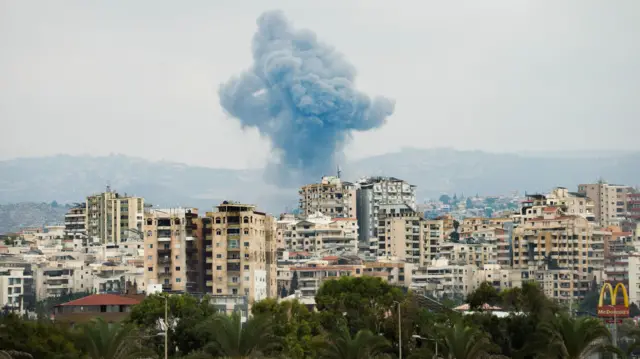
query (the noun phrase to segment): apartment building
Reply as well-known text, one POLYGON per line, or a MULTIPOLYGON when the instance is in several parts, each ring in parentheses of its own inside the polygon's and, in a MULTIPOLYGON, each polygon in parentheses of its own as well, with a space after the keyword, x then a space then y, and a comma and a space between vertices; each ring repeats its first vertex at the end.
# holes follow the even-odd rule
POLYGON ((298 286, 297 290, 301 291, 302 296, 307 297, 314 297, 324 282, 328 280, 337 279, 344 276, 353 277, 359 277, 363 275, 364 269, 364 265, 360 264, 350 264, 342 265, 330 264, 326 261, 311 261, 302 265, 289 267, 291 272, 296 272, 298 282, 298 286))
POLYGON ((362 243, 369 243, 370 239, 378 237, 378 224, 381 218, 389 214, 412 213, 417 211, 415 191, 416 193, 416 186, 410 184, 403 180, 391 177, 369 177, 358 181, 356 194, 357 198, 357 215, 359 230, 359 241, 362 243))
POLYGON ((77 292, 88 292, 92 290, 93 286, 93 274, 89 266, 84 265, 81 261, 68 260, 63 263, 50 262, 37 267, 34 271, 35 276, 36 300, 42 300, 51 297, 56 297, 77 292))
POLYGON ((473 265, 477 267, 481 267, 487 264, 497 264, 498 260, 498 248, 495 240, 478 239, 470 237, 457 242, 447 242, 441 245, 440 250, 440 257, 447 260, 452 264, 465 265, 473 265))
POLYGON ((630 303, 635 303, 640 306, 640 253, 636 253, 629 254, 628 259, 628 284, 627 289, 630 303))
POLYGON ((640 193, 627 193, 627 218, 640 223, 640 193))
POLYGON ((197 233, 198 210, 194 208, 172 208, 170 209, 152 209, 145 212, 143 231, 144 235, 144 249, 145 283, 150 284, 161 284, 164 291, 191 292, 203 292, 204 251, 202 238, 197 233))
POLYGON ((31 279, 31 276, 25 274, 25 269, 20 267, 14 268, 0 268, 0 309, 6 309, 12 312, 23 314, 25 309, 24 297, 26 292, 25 290, 25 286, 27 279, 31 279))
POLYGON ((343 181, 338 177, 330 176, 326 176, 321 179, 320 183, 309 184, 301 187, 299 191, 300 198, 299 201, 299 207, 301 211, 301 216, 306 217, 319 212, 334 218, 356 218, 356 186, 352 183, 343 181))
POLYGON ((602 226, 614 225, 620 222, 626 215, 627 211, 627 195, 634 192, 633 188, 629 186, 609 184, 602 182, 591 184, 580 184, 578 187, 578 192, 593 200, 595 205, 594 210, 595 221, 602 226))
POLYGON ((428 264, 431 260, 436 259, 439 255, 441 246, 444 244, 447 236, 449 223, 446 219, 436 219, 432 220, 424 219, 420 213, 412 212, 402 212, 400 213, 389 213, 380 218, 377 227, 377 239, 376 244, 377 258, 388 257, 398 258, 398 259, 421 266, 428 264))
POLYGON ((87 245, 86 216, 86 204, 82 204, 71 208, 65 215, 64 227, 64 238, 65 242, 69 242, 73 243, 77 239, 86 246, 87 245))
POLYGON ((313 256, 323 256, 333 254, 339 254, 348 253, 353 255, 357 254, 358 227, 356 218, 333 218, 318 212, 305 218, 288 224, 284 228, 277 231, 282 234, 285 249, 294 252, 305 251, 309 253, 313 256))
MULTIPOLYGON (((0 257, 0 272, 3 277, 8 278, 20 278, 21 292, 20 297, 22 302, 23 308, 33 307, 36 302, 36 297, 33 268, 32 264, 14 255, 1 254, 0 257)), ((14 279, 13 285, 17 285, 17 280, 14 279)), ((7 281, 7 289, 10 285, 8 279, 7 281)), ((12 291, 12 295, 14 298, 16 293, 12 291)), ((4 292, 8 294, 8 289, 4 292)))
POLYGON ((413 269, 411 288, 423 291, 436 297, 463 298, 476 288, 476 283, 475 276, 478 268, 474 265, 468 264, 464 265, 450 264, 447 259, 438 259, 432 261, 426 266, 417 267, 413 269))
POLYGON ((125 195, 123 196, 107 187, 106 192, 87 197, 85 213, 86 213, 86 233, 92 241, 96 241, 103 243, 119 243, 132 236, 134 237, 142 231, 144 214, 144 198, 125 195))
POLYGON ((363 276, 368 276, 379 277, 389 284, 398 286, 407 287, 411 286, 413 271, 416 265, 392 258, 388 259, 384 258, 374 262, 364 262, 363 276))
POLYGON ((207 212, 206 216, 202 218, 205 249, 205 284, 206 292, 215 295, 242 295, 247 297, 250 303, 269 297, 275 297, 277 289, 276 280, 276 221, 265 213, 256 210, 256 206, 227 201, 223 201, 214 212, 207 212))
MULTIPOLYGON (((571 293, 571 299, 583 298, 589 288, 589 284, 593 279, 601 280, 603 276, 604 254, 603 236, 594 235, 592 226, 586 218, 576 215, 571 216, 563 215, 557 207, 528 208, 533 213, 543 213, 535 218, 528 217, 526 221, 514 229, 512 247, 514 269, 528 270, 532 272, 550 270, 564 270, 567 277, 572 280, 569 290, 563 290, 562 293, 571 293)), ((564 299, 564 294, 559 294, 559 298, 564 299)))

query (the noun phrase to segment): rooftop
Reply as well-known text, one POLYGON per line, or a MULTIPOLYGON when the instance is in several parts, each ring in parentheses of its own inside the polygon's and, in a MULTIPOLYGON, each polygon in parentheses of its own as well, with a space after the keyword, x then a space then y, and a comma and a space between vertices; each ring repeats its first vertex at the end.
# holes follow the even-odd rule
POLYGON ((140 300, 113 294, 95 294, 68 302, 60 304, 59 306, 89 306, 112 305, 135 305, 140 303, 140 300))

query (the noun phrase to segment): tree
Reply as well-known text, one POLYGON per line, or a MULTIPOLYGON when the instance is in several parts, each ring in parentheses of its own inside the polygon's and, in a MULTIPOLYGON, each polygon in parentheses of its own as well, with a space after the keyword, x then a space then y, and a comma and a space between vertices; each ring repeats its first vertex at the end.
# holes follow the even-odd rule
MULTIPOLYGON (((314 337, 320 334, 320 326, 315 312, 310 312, 307 307, 296 300, 288 300, 280 302, 274 299, 266 299, 256 303, 252 307, 252 314, 259 316, 267 316, 272 324, 273 335, 281 340, 281 347, 279 348, 284 356, 290 359, 300 359, 309 357, 313 357, 312 341, 314 337)), ((268 352, 264 354, 274 354, 268 352)))
POLYGON ((137 359, 151 354, 151 349, 145 348, 141 343, 139 333, 133 325, 125 324, 108 323, 101 318, 98 318, 83 326, 81 331, 83 332, 81 345, 85 350, 89 359, 137 359))
POLYGON ((445 204, 450 204, 451 200, 451 198, 446 194, 444 194, 439 197, 439 201, 445 204))
POLYGON ((439 356, 449 359, 471 359, 492 357, 499 349, 490 339, 488 335, 474 327, 466 325, 461 321, 457 321, 453 326, 442 329, 440 336, 437 340, 439 345, 439 356))
POLYGON ((0 350, 0 359, 33 359, 33 357, 31 354, 24 352, 12 350, 0 350))
POLYGON ((284 298, 288 296, 288 292, 285 286, 282 286, 280 292, 280 298, 284 298))
POLYGON ((346 321, 352 334, 361 329, 367 329, 379 334, 382 326, 389 313, 395 309, 396 303, 404 301, 404 293, 400 288, 392 286, 378 277, 362 276, 364 277, 341 277, 337 280, 325 281, 316 294, 316 304, 319 311, 322 326, 328 330, 334 330, 339 323, 346 321))
POLYGON ((466 300, 472 310, 482 310, 482 307, 485 303, 493 306, 501 302, 501 298, 496 289, 489 283, 485 281, 476 289, 468 295, 466 300))
POLYGON ((370 331, 366 330, 359 330, 353 338, 351 335, 348 328, 344 326, 340 326, 338 330, 322 337, 316 339, 315 344, 317 351, 317 358, 324 359, 366 359, 378 357, 390 348, 389 342, 382 337, 374 334, 370 331))
POLYGON ((81 353, 78 346, 75 344, 79 342, 77 335, 66 325, 49 321, 30 321, 24 320, 14 314, 0 317, 0 348, 13 356, 19 352, 27 353, 35 359, 77 359, 81 357, 81 353))
POLYGON ((249 318, 243 325, 240 314, 235 313, 230 316, 218 314, 205 321, 196 327, 196 330, 204 335, 208 342, 204 347, 206 352, 217 357, 236 358, 236 359, 253 357, 274 349, 277 344, 277 339, 272 333, 272 322, 268 316, 258 315, 249 318))
POLYGON ((549 357, 564 359, 585 359, 590 357, 595 354, 605 353, 609 352, 618 354, 618 350, 611 345, 611 335, 609 331, 599 319, 591 317, 582 317, 574 319, 566 315, 560 315, 550 320, 541 323, 537 332, 535 338, 532 342, 531 353, 540 353, 541 349, 549 357))
MULTIPOLYGON (((188 294, 182 295, 171 295, 167 297, 168 305, 169 323, 172 323, 169 330, 169 350, 172 354, 176 346, 181 353, 187 353, 200 348, 205 344, 204 339, 196 330, 197 324, 201 323, 216 313, 215 309, 209 302, 209 298, 205 297, 200 300, 188 294)), ((146 344, 154 348, 158 354, 164 352, 164 339, 156 335, 160 330, 158 319, 164 320, 166 294, 155 294, 146 297, 142 302, 134 306, 127 321, 145 330, 146 344)))
POLYGON ((297 271, 294 271, 291 281, 289 291, 293 295, 298 288, 298 275, 297 271))

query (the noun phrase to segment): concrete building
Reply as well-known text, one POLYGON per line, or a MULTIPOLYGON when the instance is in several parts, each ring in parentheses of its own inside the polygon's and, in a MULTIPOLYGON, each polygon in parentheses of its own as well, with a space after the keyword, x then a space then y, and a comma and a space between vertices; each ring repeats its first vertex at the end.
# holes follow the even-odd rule
POLYGON ((633 188, 629 186, 608 184, 603 182, 592 184, 580 184, 578 187, 578 192, 593 200, 595 205, 594 210, 595 221, 602 226, 616 225, 626 216, 627 210, 627 195, 634 192, 633 188))
POLYGON ((204 272, 204 255, 203 240, 197 234, 198 209, 192 208, 173 208, 164 210, 154 209, 145 212, 143 232, 144 232, 144 248, 145 284, 161 284, 164 291, 193 292, 203 292, 204 272))
POLYGON ((636 222, 640 222, 640 193, 627 193, 627 218, 631 220, 636 222))
POLYGON ((628 284, 627 289, 628 291, 629 301, 638 305, 640 305, 640 253, 635 252, 628 255, 628 284))
POLYGON ((86 213, 86 234, 93 240, 97 240, 102 243, 118 243, 131 236, 130 230, 141 232, 143 227, 144 207, 144 200, 142 197, 128 196, 126 194, 122 196, 108 187, 106 192, 87 197, 85 213, 86 213))
POLYGON ((403 212, 399 213, 389 213, 380 218, 377 227, 377 258, 388 257, 398 258, 398 259, 421 266, 426 265, 439 256, 441 246, 445 243, 448 233, 446 229, 448 225, 446 220, 442 219, 429 220, 422 218, 421 213, 411 212, 403 212))
POLYGON ((20 314, 24 314, 25 310, 24 295, 25 297, 25 286, 27 279, 31 279, 31 276, 25 274, 25 269, 18 267, 16 268, 0 268, 0 309, 3 309, 20 314))
POLYGON ((463 265, 450 264, 448 260, 444 259, 438 259, 432 261, 428 266, 418 267, 413 270, 411 288, 425 292, 439 298, 445 297, 462 299, 477 287, 475 278, 477 270, 476 266, 471 264, 463 265))
MULTIPOLYGON (((567 275, 571 282, 569 287, 558 290, 563 293, 552 293, 554 298, 575 300, 583 298, 588 291, 591 280, 601 281, 604 274, 604 236, 594 235, 593 227, 587 219, 578 215, 569 216, 563 215, 557 207, 534 206, 526 208, 524 222, 514 229, 512 248, 514 269, 528 270, 532 273, 542 271, 564 270, 563 275, 567 275)), ((545 279, 547 274, 542 274, 545 279)))
POLYGON ((358 181, 356 194, 357 198, 357 213, 355 217, 358 219, 359 233, 359 241, 362 243, 369 243, 371 239, 378 237, 378 224, 380 220, 388 214, 412 213, 417 211, 416 198, 415 194, 416 190, 416 186, 410 184, 405 181, 391 177, 370 177, 358 181))
POLYGON ((322 256, 334 254, 348 253, 353 255, 357 254, 358 227, 356 218, 332 218, 319 212, 308 216, 304 219, 290 223, 283 229, 277 231, 282 233, 285 249, 292 252, 306 251, 313 256, 322 256))
POLYGON ((301 211, 301 216, 307 217, 318 212, 329 216, 333 218, 356 218, 356 186, 352 183, 343 181, 338 177, 326 176, 321 179, 320 183, 306 185, 301 187, 299 191, 300 198, 299 203, 299 207, 301 211))
POLYGON ((255 206, 226 201, 216 207, 215 212, 207 212, 205 217, 200 219, 203 224, 203 231, 205 247, 205 284, 206 292, 215 295, 237 295, 246 296, 250 303, 269 297, 275 297, 277 289, 276 280, 276 245, 275 240, 276 220, 264 213, 257 211, 255 206))
POLYGON ((495 239, 490 240, 470 238, 466 238, 458 242, 445 242, 440 248, 440 257, 447 260, 452 264, 463 265, 473 265, 479 268, 488 264, 498 264, 498 248, 495 239))
POLYGON ((87 238, 86 213, 86 203, 72 208, 65 214, 64 231, 64 238, 65 242, 73 244, 76 239, 85 246, 88 244, 87 238))

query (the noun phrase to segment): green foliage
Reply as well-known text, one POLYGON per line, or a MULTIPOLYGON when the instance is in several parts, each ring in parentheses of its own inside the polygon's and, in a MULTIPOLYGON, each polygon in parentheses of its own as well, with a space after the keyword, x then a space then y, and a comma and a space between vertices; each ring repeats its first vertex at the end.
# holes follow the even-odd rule
POLYGON ((214 315, 216 311, 209 303, 208 296, 201 300, 189 295, 169 295, 156 294, 148 296, 139 304, 133 308, 128 319, 128 323, 132 323, 145 330, 146 344, 155 348, 156 352, 160 353, 164 351, 164 338, 157 335, 160 330, 158 323, 159 319, 165 320, 165 298, 168 298, 168 320, 171 324, 169 332, 169 347, 172 354, 177 346, 180 352, 187 353, 200 348, 205 344, 201 334, 196 329, 197 325, 214 315))
POLYGON ((204 351, 216 357, 235 358, 245 358, 257 356, 263 353, 273 352, 278 345, 278 338, 273 335, 273 330, 271 318, 265 315, 257 315, 250 318, 242 324, 240 315, 235 314, 231 316, 223 315, 218 314, 199 324, 196 328, 197 332, 201 334, 205 340, 204 351))
POLYGON ((79 344, 86 353, 88 359, 136 359, 147 356, 152 354, 152 350, 143 346, 141 340, 140 334, 137 328, 130 324, 107 323, 102 318, 98 318, 81 327, 82 335, 79 344))
POLYGON ((55 323, 48 321, 27 321, 23 320, 17 316, 11 314, 0 318, 0 348, 6 352, 13 351, 28 353, 35 359, 67 359, 81 358, 81 352, 76 345, 78 341, 78 336, 70 330, 70 328, 62 324, 55 323))
POLYGON ((298 282, 298 272, 296 271, 294 271, 291 281, 289 291, 292 294, 294 294, 296 290, 297 290, 299 285, 298 282))
POLYGON ((287 358, 294 359, 300 359, 313 356, 312 340, 314 336, 320 334, 320 326, 317 314, 308 310, 306 306, 300 303, 296 300, 290 301, 289 300, 278 303, 275 299, 266 299, 253 305, 252 310, 254 315, 269 317, 272 324, 273 335, 281 339, 281 351, 287 358))
POLYGON ((394 302, 401 302, 405 298, 401 289, 390 285, 378 277, 364 277, 343 277, 339 279, 325 282, 318 291, 315 299, 317 307, 320 312, 320 320, 323 327, 330 331, 337 330, 337 325, 345 321, 352 334, 361 329, 366 329, 378 334, 387 316, 396 306, 394 302))
POLYGON ((315 343, 317 354, 316 358, 323 359, 366 359, 379 357, 390 348, 389 342, 383 337, 374 334, 370 331, 366 330, 360 330, 352 337, 348 328, 344 326, 340 326, 336 330, 321 337, 316 338, 315 343))
POLYGON ((483 304, 488 304, 494 306, 501 302, 501 298, 497 291, 491 284, 487 282, 483 282, 476 290, 470 293, 467 297, 466 301, 469 305, 471 310, 480 310, 481 312, 483 304))
POLYGON ((35 311, 39 319, 49 319, 54 307, 60 304, 85 297, 92 294, 92 293, 88 291, 80 292, 66 294, 55 297, 50 297, 35 303, 35 311))

